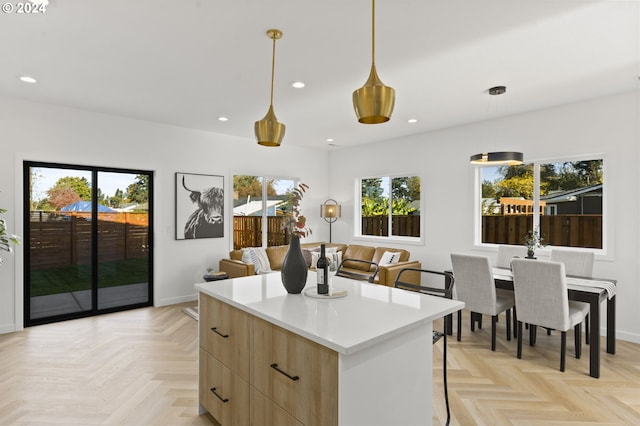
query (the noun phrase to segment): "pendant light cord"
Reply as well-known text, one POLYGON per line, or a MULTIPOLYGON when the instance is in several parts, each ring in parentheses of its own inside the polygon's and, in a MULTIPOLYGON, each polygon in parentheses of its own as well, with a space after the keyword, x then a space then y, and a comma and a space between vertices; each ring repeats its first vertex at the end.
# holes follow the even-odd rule
POLYGON ((375 0, 372 0, 372 64, 375 64, 375 0))
POLYGON ((274 79, 275 59, 276 35, 275 32, 272 38, 273 38, 272 59, 272 68, 271 85, 270 102, 270 106, 274 105, 273 104, 274 83, 274 79))

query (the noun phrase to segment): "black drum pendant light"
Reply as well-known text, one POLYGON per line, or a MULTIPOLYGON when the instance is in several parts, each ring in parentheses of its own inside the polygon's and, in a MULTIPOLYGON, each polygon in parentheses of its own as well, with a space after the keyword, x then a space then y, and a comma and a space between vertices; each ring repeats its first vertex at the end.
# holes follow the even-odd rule
MULTIPOLYGON (((515 165, 519 165, 523 163, 523 154, 520 152, 503 151, 501 152, 491 152, 476 154, 471 156, 470 159, 471 164, 488 166, 499 165, 507 165, 511 166, 515 165)), ((506 90, 506 86, 496 86, 489 89, 488 93, 493 96, 505 94, 506 90)))
POLYGON ((273 94, 274 80, 275 58, 275 50, 276 40, 282 38, 282 31, 275 29, 271 29, 267 31, 267 36, 273 40, 272 63, 271 84, 270 105, 267 113, 264 118, 255 122, 254 127, 255 134, 258 144, 264 146, 275 147, 279 147, 284 136, 286 126, 278 121, 273 109, 273 94))
POLYGON ((395 102, 395 90, 392 88, 383 84, 377 74, 375 64, 375 0, 372 0, 372 64, 369 77, 364 86, 353 92, 353 104, 356 115, 360 123, 369 124, 377 124, 389 121, 392 114, 395 102))

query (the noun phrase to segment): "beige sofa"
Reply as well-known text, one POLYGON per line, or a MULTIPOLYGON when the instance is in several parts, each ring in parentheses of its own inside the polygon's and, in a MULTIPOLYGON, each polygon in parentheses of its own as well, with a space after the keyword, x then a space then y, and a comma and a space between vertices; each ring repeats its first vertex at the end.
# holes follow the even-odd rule
MULTIPOLYGON (((332 244, 324 243, 327 248, 336 247, 342 254, 342 259, 358 259, 379 263, 385 251, 401 253, 398 263, 383 265, 379 265, 379 271, 374 281, 375 283, 389 286, 393 286, 396 277, 400 270, 406 267, 420 268, 422 264, 418 261, 409 261, 410 255, 408 250, 384 247, 375 247, 360 245, 332 244)), ((253 263, 242 262, 242 250, 232 250, 229 259, 221 259, 219 263, 219 270, 227 273, 230 278, 255 275, 255 267, 253 263)), ((273 246, 265 249, 272 271, 280 270, 285 256, 288 250, 288 246, 273 246)), ((368 265, 355 262, 345 262, 344 268, 349 271, 368 276, 373 275, 374 269, 368 265)), ((303 250, 319 249, 321 242, 314 243, 300 243, 303 250)))

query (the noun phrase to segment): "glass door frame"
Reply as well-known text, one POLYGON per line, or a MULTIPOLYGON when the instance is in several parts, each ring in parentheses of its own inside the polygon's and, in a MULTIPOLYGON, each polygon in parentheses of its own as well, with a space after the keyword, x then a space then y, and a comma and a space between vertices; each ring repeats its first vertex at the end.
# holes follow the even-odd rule
POLYGON ((24 263, 23 298, 23 318, 25 327, 97 315, 143 307, 153 306, 154 268, 154 221, 153 223, 154 213, 153 207, 154 203, 153 171, 147 170, 122 169, 118 168, 43 162, 24 160, 23 165, 23 236, 24 263), (31 319, 31 258, 30 253, 31 217, 31 169, 35 167, 90 171, 92 177, 91 242, 91 309, 40 318, 31 319), (146 302, 99 309, 98 304, 98 243, 98 196, 99 182, 97 177, 100 172, 139 174, 148 175, 148 298, 146 302))

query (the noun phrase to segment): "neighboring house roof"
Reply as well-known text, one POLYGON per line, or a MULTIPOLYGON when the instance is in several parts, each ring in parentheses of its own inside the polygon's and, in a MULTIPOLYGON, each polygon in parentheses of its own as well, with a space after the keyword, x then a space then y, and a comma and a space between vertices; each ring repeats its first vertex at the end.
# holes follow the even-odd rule
MULTIPOLYGON (((256 201, 251 201, 247 203, 237 206, 233 208, 233 214, 237 216, 249 216, 254 215, 262 211, 263 204, 261 199, 256 201)), ((281 200, 268 200, 266 203, 268 208, 276 207, 284 202, 281 200)))
MULTIPOLYGON (((78 201, 69 205, 68 205, 61 208, 60 211, 71 212, 88 212, 92 211, 91 204, 93 204, 89 201, 78 201)), ((114 212, 116 211, 104 205, 98 204, 98 212, 114 212)))
POLYGON ((552 193, 540 197, 540 200, 543 200, 547 202, 547 204, 551 203, 555 203, 575 201, 578 196, 591 192, 598 191, 601 193, 603 184, 592 185, 592 186, 569 190, 561 191, 556 191, 552 193))

